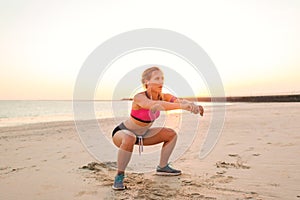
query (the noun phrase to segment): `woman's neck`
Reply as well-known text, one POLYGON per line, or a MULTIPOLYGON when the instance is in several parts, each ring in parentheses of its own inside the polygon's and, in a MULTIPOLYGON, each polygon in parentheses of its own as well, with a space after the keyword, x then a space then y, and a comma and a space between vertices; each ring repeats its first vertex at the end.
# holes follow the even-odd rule
POLYGON ((146 89, 147 96, 152 100, 159 100, 161 96, 161 93, 151 91, 147 90, 146 89))

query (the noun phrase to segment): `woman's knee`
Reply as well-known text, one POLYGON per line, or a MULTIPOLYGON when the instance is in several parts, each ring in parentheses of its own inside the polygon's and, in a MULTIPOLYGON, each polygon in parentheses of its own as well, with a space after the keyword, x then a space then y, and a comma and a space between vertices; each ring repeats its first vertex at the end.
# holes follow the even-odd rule
POLYGON ((177 139, 177 135, 176 131, 172 130, 174 129, 168 128, 167 128, 166 132, 168 133, 166 134, 168 138, 169 141, 172 140, 176 139, 175 140, 177 139))
POLYGON ((124 148, 133 147, 134 143, 135 145, 136 140, 136 136, 132 133, 127 132, 123 131, 120 131, 116 133, 113 137, 113 141, 116 146, 120 148, 122 146, 124 148))
POLYGON ((122 139, 121 145, 129 146, 133 146, 135 144, 136 140, 136 136, 134 135, 128 134, 124 134, 123 138, 122 139))

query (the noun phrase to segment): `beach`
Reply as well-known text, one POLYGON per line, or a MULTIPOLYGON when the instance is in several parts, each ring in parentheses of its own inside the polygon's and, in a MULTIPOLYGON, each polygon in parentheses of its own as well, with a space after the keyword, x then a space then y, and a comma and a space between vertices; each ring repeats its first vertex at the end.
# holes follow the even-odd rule
MULTIPOLYGON (((94 158, 87 150, 80 140, 74 121, 47 122, 6 127, 0 127, 0 199, 7 200, 21 199, 25 200, 76 199, 80 200, 109 199, 264 199, 300 199, 300 132, 300 103, 236 103, 227 107, 225 121, 219 140, 210 154, 202 160, 198 157, 205 135, 210 126, 210 108, 206 108, 204 117, 200 118, 201 122, 197 136, 187 151, 178 159, 171 164, 184 172, 181 176, 169 177, 154 176, 154 171, 142 173, 130 172, 126 174, 125 183, 128 189, 124 191, 115 191, 111 189, 115 173, 114 167, 116 160, 101 162, 94 158)), ((117 120, 109 119, 100 119, 103 130, 109 135, 114 127, 117 120)), ((189 120, 182 125, 183 129, 190 127, 189 120)), ((172 127, 172 118, 167 124, 172 127)), ((174 120, 178 119, 174 115, 174 120)))

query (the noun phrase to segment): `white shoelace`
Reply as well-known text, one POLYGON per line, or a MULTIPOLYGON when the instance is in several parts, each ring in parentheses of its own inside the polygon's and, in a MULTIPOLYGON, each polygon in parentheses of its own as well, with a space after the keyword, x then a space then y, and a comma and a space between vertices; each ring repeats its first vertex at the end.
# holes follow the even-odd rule
POLYGON ((143 137, 141 136, 137 136, 138 140, 139 150, 139 154, 140 156, 143 151, 143 137))

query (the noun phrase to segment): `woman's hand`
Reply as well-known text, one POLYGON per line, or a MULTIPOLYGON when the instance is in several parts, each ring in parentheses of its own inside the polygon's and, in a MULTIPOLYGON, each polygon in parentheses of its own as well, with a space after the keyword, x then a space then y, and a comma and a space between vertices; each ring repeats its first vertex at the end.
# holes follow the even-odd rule
POLYGON ((190 111, 191 112, 195 114, 201 113, 200 114, 202 117, 204 113, 204 109, 201 105, 197 105, 193 103, 189 102, 183 102, 182 105, 184 110, 190 111))
POLYGON ((198 106, 193 103, 191 103, 191 108, 192 106, 191 111, 193 114, 198 114, 200 112, 199 107, 200 106, 198 106))
POLYGON ((195 114, 198 114, 199 112, 200 111, 198 106, 191 102, 183 101, 182 104, 182 109, 189 111, 195 114))
POLYGON ((183 110, 192 111, 193 106, 192 105, 191 103, 187 102, 183 102, 182 101, 181 106, 183 110))

